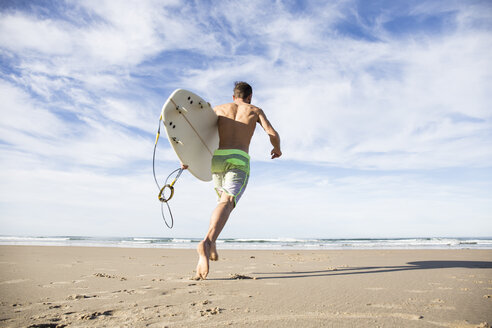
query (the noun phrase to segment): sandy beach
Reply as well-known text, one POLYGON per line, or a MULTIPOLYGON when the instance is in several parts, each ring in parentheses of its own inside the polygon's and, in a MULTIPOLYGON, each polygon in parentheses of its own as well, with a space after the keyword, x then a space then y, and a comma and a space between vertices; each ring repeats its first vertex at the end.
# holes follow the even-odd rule
POLYGON ((388 250, 248 251, 219 250, 221 260, 212 263, 209 279, 205 281, 190 281, 198 258, 193 250, 77 247, 0 246, 0 298, 1 302, 0 327, 301 327, 489 327, 492 322, 492 250, 388 250))

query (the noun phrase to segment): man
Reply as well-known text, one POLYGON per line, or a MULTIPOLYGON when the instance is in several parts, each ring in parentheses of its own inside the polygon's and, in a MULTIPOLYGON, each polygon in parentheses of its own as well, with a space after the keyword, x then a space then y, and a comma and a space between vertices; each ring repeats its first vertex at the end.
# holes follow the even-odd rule
POLYGON ((280 139, 278 134, 272 126, 261 109, 251 104, 252 94, 252 87, 247 82, 235 82, 233 101, 213 108, 218 117, 219 147, 214 153, 212 160, 212 169, 214 185, 219 198, 218 204, 212 214, 209 229, 203 241, 200 242, 197 248, 199 259, 196 269, 196 279, 206 279, 209 271, 209 259, 213 261, 219 260, 216 248, 216 241, 228 219, 230 214, 237 204, 245 189, 249 178, 249 162, 250 158, 248 154, 250 142, 255 130, 256 123, 259 123, 268 135, 273 148, 270 155, 272 159, 280 157, 282 153, 280 149, 280 139))

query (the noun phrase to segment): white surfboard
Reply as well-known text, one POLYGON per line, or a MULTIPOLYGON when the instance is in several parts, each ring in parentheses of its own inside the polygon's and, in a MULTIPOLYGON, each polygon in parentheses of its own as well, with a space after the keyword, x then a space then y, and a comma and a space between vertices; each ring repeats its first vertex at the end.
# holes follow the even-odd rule
POLYGON ((171 95, 163 106, 161 114, 168 138, 171 145, 182 163, 188 165, 189 172, 199 179, 205 181, 209 181, 212 179, 211 168, 211 161, 214 151, 218 148, 219 140, 217 125, 218 118, 210 104, 199 96, 189 91, 181 89, 177 89, 171 95))

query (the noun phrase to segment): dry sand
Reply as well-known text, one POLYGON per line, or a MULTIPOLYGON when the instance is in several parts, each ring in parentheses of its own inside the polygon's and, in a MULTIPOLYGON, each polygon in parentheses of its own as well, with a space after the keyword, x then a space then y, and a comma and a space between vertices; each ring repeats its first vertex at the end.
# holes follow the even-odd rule
POLYGON ((211 272, 207 281, 191 281, 197 257, 193 250, 65 247, 0 246, 0 327, 300 327, 488 327, 492 320, 492 250, 391 250, 297 251, 220 251, 221 261, 211 263, 211 272))

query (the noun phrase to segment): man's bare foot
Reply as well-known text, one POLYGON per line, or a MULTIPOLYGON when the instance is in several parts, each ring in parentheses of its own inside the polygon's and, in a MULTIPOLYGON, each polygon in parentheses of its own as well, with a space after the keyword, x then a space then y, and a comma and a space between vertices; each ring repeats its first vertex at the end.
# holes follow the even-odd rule
POLYGON ((199 256, 199 260, 196 269, 196 279, 201 279, 205 280, 208 274, 209 270, 210 245, 210 241, 202 241, 198 244, 197 249, 197 251, 199 256))
POLYGON ((214 261, 218 261, 219 260, 219 256, 216 249, 216 243, 214 242, 211 243, 210 252, 210 260, 214 261))

